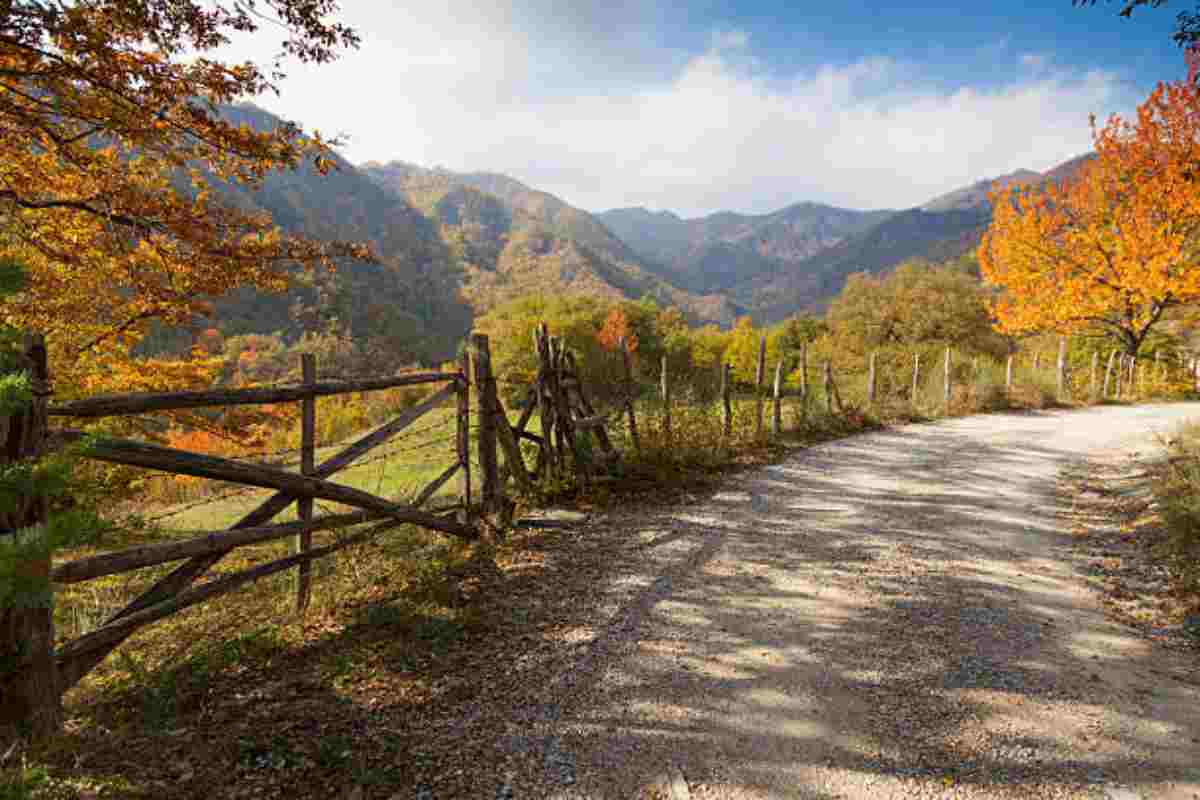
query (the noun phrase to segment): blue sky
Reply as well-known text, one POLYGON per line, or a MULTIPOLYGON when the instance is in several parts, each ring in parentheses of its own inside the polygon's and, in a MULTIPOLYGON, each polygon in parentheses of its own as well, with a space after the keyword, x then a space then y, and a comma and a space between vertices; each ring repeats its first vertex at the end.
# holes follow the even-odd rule
MULTIPOLYGON (((722 209, 761 213, 804 200, 857 208, 910 207, 969 182, 1024 168, 1044 170, 1089 149, 1088 115, 1130 114, 1158 81, 1183 77, 1183 57, 1170 38, 1180 3, 1119 18, 1119 2, 1075 9, 1068 0, 982 4, 828 2, 818 3, 634 0, 521 0, 396 4, 374 0, 343 0, 340 17, 362 33, 363 45, 329 66, 292 65, 280 95, 257 99, 265 108, 327 134, 346 134, 344 153, 353 162, 399 159, 430 166, 505 172, 588 210, 637 205, 693 216, 722 209)), ((266 32, 231 45, 228 56, 262 59, 277 45, 266 32)))

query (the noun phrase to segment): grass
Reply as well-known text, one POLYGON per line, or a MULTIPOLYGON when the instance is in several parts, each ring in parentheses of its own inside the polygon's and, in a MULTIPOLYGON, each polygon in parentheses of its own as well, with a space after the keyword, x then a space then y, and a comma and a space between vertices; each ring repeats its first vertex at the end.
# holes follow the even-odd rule
POLYGON ((1171 569, 1184 591, 1200 595, 1200 422, 1191 422, 1176 428, 1167 441, 1167 460, 1159 471, 1153 488, 1166 535, 1157 548, 1157 553, 1171 569))

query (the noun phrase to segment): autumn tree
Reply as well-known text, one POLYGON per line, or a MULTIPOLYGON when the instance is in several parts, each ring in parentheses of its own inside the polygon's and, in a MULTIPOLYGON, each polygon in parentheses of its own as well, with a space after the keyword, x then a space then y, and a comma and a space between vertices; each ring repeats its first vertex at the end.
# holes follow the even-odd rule
POLYGON ((638 338, 631 332, 629 321, 623 309, 616 305, 608 313, 601 328, 596 335, 597 340, 604 349, 611 352, 619 351, 623 339, 626 348, 631 354, 637 352, 638 338))
POLYGON ((211 312, 210 300, 241 286, 271 291, 285 288, 289 271, 297 266, 320 267, 340 256, 367 257, 366 249, 346 243, 321 243, 283 234, 267 216, 224 204, 220 187, 229 184, 258 185, 269 171, 310 163, 322 172, 331 168, 331 143, 288 122, 266 132, 224 120, 219 107, 277 89, 284 58, 322 64, 358 42, 355 32, 329 19, 338 7, 332 0, 97 0, 78 3, 10 0, 0 3, 0 256, 18 256, 28 267, 29 287, 5 305, 3 324, 46 332, 58 386, 97 389, 119 384, 133 373, 127 355, 152 321, 172 326, 211 312), (279 54, 269 64, 226 63, 214 55, 233 36, 253 33, 261 27, 283 33, 279 54))
POLYGON ((1138 110, 1136 123, 1113 116, 1102 130, 1094 131, 1096 156, 1070 182, 993 194, 993 218, 977 252, 984 277, 1004 290, 993 308, 1003 331, 1015 334, 1038 331, 1102 333, 1119 341, 1127 353, 1136 355, 1144 340, 1171 308, 1200 301, 1200 271, 1196 264, 1200 231, 1200 192, 1196 191, 1194 172, 1200 160, 1200 89, 1187 82, 1160 84, 1138 110))

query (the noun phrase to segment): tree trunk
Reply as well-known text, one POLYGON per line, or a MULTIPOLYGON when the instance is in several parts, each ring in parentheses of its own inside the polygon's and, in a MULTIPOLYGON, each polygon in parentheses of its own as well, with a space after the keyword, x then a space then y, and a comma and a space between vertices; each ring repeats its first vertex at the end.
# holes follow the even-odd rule
MULTIPOLYGON (((54 651, 53 595, 50 584, 51 556, 46 537, 47 508, 45 497, 28 496, 17 499, 16 508, 0 517, 0 548, 29 548, 28 555, 17 567, 36 586, 17 596, 3 596, 4 606, 0 608, 0 730, 10 726, 35 738, 43 738, 57 733, 61 725, 61 698, 54 651)), ((26 334, 23 359, 32 380, 33 402, 25 412, 0 419, 0 464, 39 458, 45 442, 49 385, 45 343, 41 336, 26 334)))

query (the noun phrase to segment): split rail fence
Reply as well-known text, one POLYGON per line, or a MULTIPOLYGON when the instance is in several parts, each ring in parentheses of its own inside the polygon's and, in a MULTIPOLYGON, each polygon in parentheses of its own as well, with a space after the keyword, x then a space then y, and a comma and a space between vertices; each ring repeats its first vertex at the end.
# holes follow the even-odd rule
MULTIPOLYGON (((53 405, 43 339, 27 336, 24 355, 26 371, 32 376, 34 401, 29 411, 0 419, 0 460, 7 464, 38 459, 50 451, 85 439, 84 458, 275 491, 227 529, 179 533, 180 537, 54 564, 49 555, 21 565, 31 577, 65 585, 175 562, 179 565, 92 631, 55 647, 53 594, 0 608, 0 721, 42 736, 59 728, 61 696, 139 628, 277 573, 296 568, 296 607, 302 613, 311 598, 311 562, 402 525, 413 525, 470 541, 503 531, 496 518, 512 511, 504 493, 508 477, 527 488, 531 479, 516 442, 519 438, 552 440, 525 432, 528 412, 514 431, 497 396, 487 336, 474 335, 455 372, 420 372, 346 380, 317 381, 315 357, 302 356, 302 381, 297 385, 97 396, 53 405), (299 471, 109 436, 88 436, 83 430, 49 427, 50 418, 79 420, 219 406, 289 403, 300 403, 301 437, 299 471), (409 502, 399 502, 330 480, 429 413, 453 401, 455 405, 454 450, 448 466, 409 502), (436 391, 318 463, 316 459, 316 398, 415 386, 431 386, 436 391), (195 584, 236 548, 287 539, 292 541, 291 555, 195 584), (476 393, 478 500, 472 494, 471 386, 476 393), (434 511, 426 505, 457 475, 458 502, 434 511), (312 514, 315 500, 325 500, 355 509, 345 513, 312 514), (351 528, 353 532, 314 548, 313 533, 351 528), (295 502, 297 520, 281 523, 271 521, 295 502), (505 470, 499 470, 498 449, 505 455, 505 470)), ((574 404, 565 401, 570 379, 561 362, 535 388, 544 403, 555 404, 542 431, 562 432, 572 425, 571 410, 581 408, 582 386, 574 386, 574 404)), ((26 497, 0 523, 0 545, 29 543, 45 535, 46 498, 26 497)), ((555 462, 550 452, 538 464, 555 462)))
MULTIPOLYGON (((105 462, 271 490, 273 494, 227 529, 182 534, 177 538, 54 564, 49 556, 23 565, 29 576, 65 585, 176 562, 182 562, 96 629, 55 647, 52 593, 37 602, 0 607, 0 723, 17 724, 40 736, 58 729, 62 695, 139 628, 273 574, 296 568, 296 608, 302 613, 311 598, 311 562, 402 525, 414 525, 466 540, 501 536, 514 507, 505 490, 510 482, 525 492, 542 480, 571 476, 582 485, 611 473, 622 459, 608 428, 620 418, 634 452, 641 448, 635 399, 638 394, 628 348, 621 342, 624 385, 616 408, 601 414, 590 400, 576 356, 542 324, 535 331, 536 376, 524 392, 519 415, 513 424, 497 392, 487 336, 474 334, 455 371, 423 372, 347 380, 317 381, 315 357, 302 356, 302 381, 297 385, 99 396, 51 405, 45 345, 39 336, 26 336, 24 357, 34 392, 31 408, 0 420, 0 465, 36 460, 52 449, 86 438, 82 430, 49 427, 49 418, 94 420, 108 417, 219 406, 300 403, 301 432, 299 472, 115 437, 88 437, 85 457, 105 462), (454 450, 448 466, 409 502, 398 502, 330 480, 427 414, 452 401, 455 405, 454 450), (421 385, 437 387, 430 395, 316 464, 316 398, 421 385), (235 548, 285 539, 293 542, 291 555, 194 585, 235 548), (438 510, 426 506, 453 478, 458 477, 458 502, 438 510), (346 513, 312 514, 316 499, 354 508, 346 513), (313 547, 314 532, 354 529, 329 544, 313 547), (478 498, 472 492, 472 438, 479 468, 478 498), (271 523, 295 502, 295 522, 271 523), (533 465, 526 463, 522 442, 537 450, 533 465), (473 386, 478 430, 471 431, 473 386), (529 427, 535 413, 540 424, 536 432, 529 427)), ((45 534, 46 498, 28 496, 0 518, 0 545, 23 543, 45 534)), ((1091 361, 1090 394, 1099 400, 1136 381, 1136 366, 1111 355, 1100 386, 1099 357, 1091 361)), ((766 340, 760 342, 754 388, 755 436, 766 435, 766 340)), ((721 365, 719 400, 725 436, 733 427, 731 365, 721 365)), ((784 364, 779 362, 768 393, 772 402, 771 435, 781 435, 784 364)), ((818 369, 828 413, 845 410, 828 359, 818 369)), ((660 377, 662 434, 672 440, 671 385, 664 357, 660 377)), ((810 399, 808 355, 803 347, 799 353, 799 414, 807 415, 810 399)), ((865 396, 868 404, 876 402, 876 358, 870 355, 865 396)), ((1067 393, 1065 341, 1060 347, 1057 366, 1059 395, 1067 393)), ((950 403, 952 353, 945 349, 943 402, 950 403)), ((1183 360, 1179 357, 1200 387, 1200 362, 1183 360)), ((913 401, 921 377, 920 355, 913 362, 913 401)), ((1007 363, 1006 388, 1012 389, 1013 360, 1007 363)))

